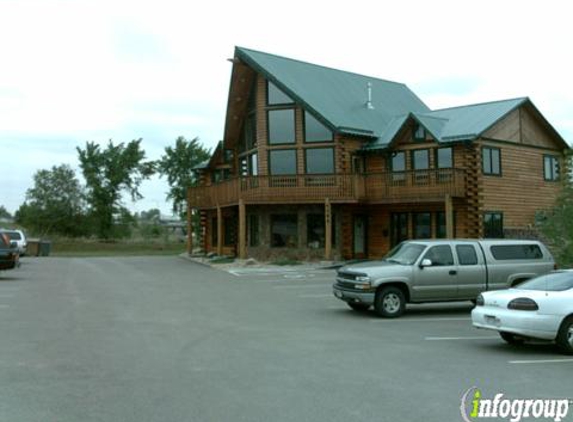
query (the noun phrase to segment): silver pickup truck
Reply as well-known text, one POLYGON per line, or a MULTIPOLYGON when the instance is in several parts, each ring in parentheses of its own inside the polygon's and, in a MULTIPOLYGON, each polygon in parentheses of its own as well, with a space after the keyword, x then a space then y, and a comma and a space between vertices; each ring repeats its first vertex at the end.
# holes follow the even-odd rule
POLYGON ((344 301, 354 310, 363 311, 373 306, 377 314, 384 317, 399 317, 404 311, 407 303, 475 300, 480 292, 512 287, 534 276, 552 271, 556 268, 554 260, 548 249, 541 242, 520 240, 446 240, 415 240, 403 242, 390 251, 386 257, 379 261, 370 261, 342 267, 338 270, 333 292, 336 297, 344 301))

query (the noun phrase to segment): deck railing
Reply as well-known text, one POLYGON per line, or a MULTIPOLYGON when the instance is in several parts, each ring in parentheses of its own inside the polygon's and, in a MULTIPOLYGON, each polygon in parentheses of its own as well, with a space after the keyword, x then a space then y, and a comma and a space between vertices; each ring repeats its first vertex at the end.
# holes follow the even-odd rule
POLYGON ((237 204, 240 198, 246 203, 323 203, 326 197, 333 202, 391 203, 409 201, 439 200, 447 194, 456 197, 465 196, 465 171, 461 169, 434 169, 430 170, 384 173, 314 175, 254 176, 247 176, 231 179, 208 186, 189 187, 189 200, 192 207, 207 208, 237 204))

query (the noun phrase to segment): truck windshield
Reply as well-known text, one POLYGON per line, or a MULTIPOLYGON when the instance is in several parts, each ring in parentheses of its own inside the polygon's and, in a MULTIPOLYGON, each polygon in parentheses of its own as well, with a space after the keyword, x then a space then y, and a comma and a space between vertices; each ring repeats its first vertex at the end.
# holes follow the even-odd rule
POLYGON ((413 265, 426 247, 425 245, 410 243, 400 243, 387 254, 384 258, 385 261, 391 262, 403 265, 413 265))

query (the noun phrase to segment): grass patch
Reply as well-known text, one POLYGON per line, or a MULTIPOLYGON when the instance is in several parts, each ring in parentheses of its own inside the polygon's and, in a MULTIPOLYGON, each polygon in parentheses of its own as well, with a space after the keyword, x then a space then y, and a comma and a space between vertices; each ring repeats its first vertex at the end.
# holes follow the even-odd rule
POLYGON ((271 265, 284 266, 289 266, 300 265, 303 263, 299 262, 301 261, 284 258, 285 259, 281 259, 274 261, 271 262, 271 265))
POLYGON ((180 242, 138 241, 104 241, 81 239, 63 239, 61 240, 54 240, 51 245, 51 251, 49 255, 59 257, 77 257, 106 256, 137 256, 160 255, 176 255, 185 252, 185 244, 180 242))

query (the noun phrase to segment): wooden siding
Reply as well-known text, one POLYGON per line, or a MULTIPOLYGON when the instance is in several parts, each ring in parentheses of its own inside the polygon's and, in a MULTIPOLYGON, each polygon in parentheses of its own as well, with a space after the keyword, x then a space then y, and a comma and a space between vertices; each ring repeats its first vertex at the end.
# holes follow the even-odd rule
POLYGON ((504 213, 504 228, 526 228, 534 223, 535 215, 537 211, 549 209, 554 203, 560 188, 560 183, 556 182, 545 181, 543 171, 543 154, 559 154, 553 150, 542 150, 538 148, 529 148, 522 145, 512 145, 489 141, 481 141, 479 145, 496 147, 501 149, 501 162, 502 176, 482 175, 483 183, 483 211, 499 211, 504 213))

